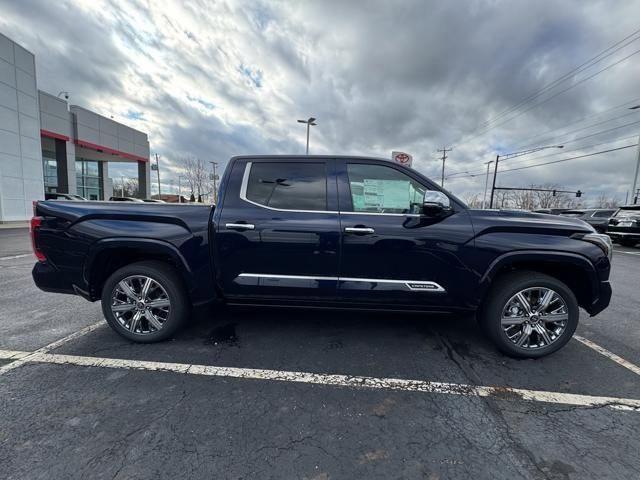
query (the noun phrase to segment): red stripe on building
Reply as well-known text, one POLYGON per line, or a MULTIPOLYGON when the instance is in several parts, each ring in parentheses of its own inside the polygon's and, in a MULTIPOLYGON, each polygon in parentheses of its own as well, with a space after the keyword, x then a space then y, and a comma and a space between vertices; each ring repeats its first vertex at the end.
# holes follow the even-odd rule
POLYGON ((65 141, 69 141, 69 137, 64 135, 52 132, 47 130, 41 129, 40 134, 41 132, 41 137, 42 136, 50 138, 57 139, 65 141))
POLYGON ((89 142, 82 140, 75 140, 74 143, 79 146, 92 149, 101 151, 105 153, 116 155, 127 159, 144 162, 148 162, 150 160, 144 157, 116 150, 89 142))

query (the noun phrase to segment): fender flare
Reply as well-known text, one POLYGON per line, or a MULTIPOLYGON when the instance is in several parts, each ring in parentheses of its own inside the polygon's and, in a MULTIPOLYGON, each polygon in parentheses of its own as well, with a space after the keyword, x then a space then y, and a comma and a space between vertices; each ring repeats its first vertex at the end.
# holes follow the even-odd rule
POLYGON ((538 261, 546 263, 570 264, 581 269, 587 276, 591 287, 593 298, 598 296, 599 277, 596 269, 592 262, 585 256, 573 252, 538 250, 532 249, 530 250, 522 250, 504 253, 493 260, 479 280, 478 297, 479 304, 483 301, 487 294, 498 272, 505 267, 518 262, 533 262, 538 261))
POLYGON ((155 239, 145 239, 137 237, 113 237, 95 241, 88 249, 83 266, 83 278, 91 295, 93 296, 93 287, 91 274, 97 257, 104 252, 123 248, 142 249, 147 253, 166 255, 173 260, 189 291, 193 288, 193 278, 191 269, 187 261, 177 247, 167 241, 155 239))

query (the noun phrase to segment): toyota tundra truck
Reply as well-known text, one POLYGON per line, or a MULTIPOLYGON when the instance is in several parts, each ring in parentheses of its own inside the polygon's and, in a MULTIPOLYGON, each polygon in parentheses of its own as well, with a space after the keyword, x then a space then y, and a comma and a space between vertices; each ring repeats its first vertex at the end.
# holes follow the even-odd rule
POLYGON ((37 261, 33 269, 34 282, 43 291, 80 295, 90 301, 100 300, 105 319, 116 332, 134 342, 155 342, 172 337, 188 320, 193 307, 210 303, 251 306, 256 308, 281 307, 402 311, 461 314, 474 311, 483 331, 503 353, 518 357, 540 357, 556 351, 568 342, 577 328, 580 308, 594 316, 608 306, 612 292, 609 281, 612 246, 608 236, 596 233, 590 225, 578 219, 526 212, 469 209, 462 201, 413 169, 383 159, 339 156, 244 156, 231 158, 222 178, 217 206, 114 202, 36 201, 30 232, 37 261))

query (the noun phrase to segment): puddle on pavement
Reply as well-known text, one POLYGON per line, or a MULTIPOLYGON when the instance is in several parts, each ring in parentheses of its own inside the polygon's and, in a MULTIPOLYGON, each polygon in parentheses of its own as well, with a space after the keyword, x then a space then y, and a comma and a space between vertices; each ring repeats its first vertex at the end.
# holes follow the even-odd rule
POLYGON ((205 342, 206 345, 218 345, 235 346, 239 346, 239 341, 236 332, 236 323, 231 323, 221 326, 217 327, 210 332, 206 341, 205 342))

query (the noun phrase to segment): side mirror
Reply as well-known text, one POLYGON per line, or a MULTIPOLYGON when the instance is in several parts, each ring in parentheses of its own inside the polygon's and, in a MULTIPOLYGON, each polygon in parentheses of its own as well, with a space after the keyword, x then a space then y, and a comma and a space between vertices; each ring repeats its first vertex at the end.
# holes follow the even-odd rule
POLYGON ((445 194, 439 191, 426 191, 423 200, 423 214, 429 216, 439 216, 451 209, 450 200, 445 194))

